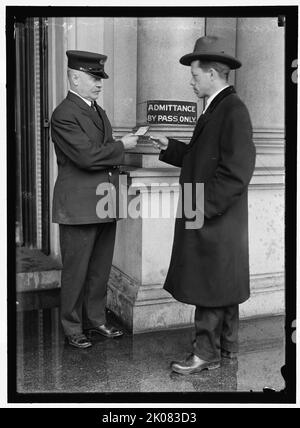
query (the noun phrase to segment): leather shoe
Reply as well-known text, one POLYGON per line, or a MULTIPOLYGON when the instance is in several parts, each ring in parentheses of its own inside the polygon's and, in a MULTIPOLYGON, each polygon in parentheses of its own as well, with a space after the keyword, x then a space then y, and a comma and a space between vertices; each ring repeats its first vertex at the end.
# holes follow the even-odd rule
POLYGON ((92 344, 87 338, 84 334, 74 334, 66 337, 68 344, 72 346, 77 348, 84 349, 92 346, 92 344))
POLYGON ((173 362, 171 366, 172 370, 176 372, 181 374, 186 375, 194 373, 198 373, 206 369, 211 370, 215 369, 220 367, 220 362, 218 361, 210 362, 203 360, 194 354, 191 354, 186 360, 178 362, 173 362))
POLYGON ((232 360, 236 360, 237 358, 238 353, 236 352, 232 352, 224 350, 221 350, 221 357, 224 358, 232 360))
POLYGON ((101 325, 96 327, 92 327, 87 330, 88 333, 97 333, 102 335, 108 338, 112 338, 121 336, 124 334, 123 331, 118 329, 113 326, 106 324, 101 325))

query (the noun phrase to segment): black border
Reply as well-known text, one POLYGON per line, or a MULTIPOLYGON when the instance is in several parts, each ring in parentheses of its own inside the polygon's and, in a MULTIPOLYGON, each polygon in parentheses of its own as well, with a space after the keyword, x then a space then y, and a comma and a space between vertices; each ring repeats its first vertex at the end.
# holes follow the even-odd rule
POLYGON ((6 6, 7 90, 7 215, 8 223, 7 227, 8 239, 7 243, 8 253, 7 275, 8 321, 7 329, 8 345, 8 403, 158 403, 296 403, 296 346, 291 339, 295 327, 291 325, 296 318, 296 240, 297 132, 297 85, 292 80, 292 61, 297 59, 298 45, 298 6, 244 6, 180 7, 54 7, 6 6), (110 16, 119 17, 188 17, 285 17, 285 91, 286 95, 285 104, 286 143, 285 164, 286 170, 285 231, 285 254, 286 314, 285 330, 286 334, 286 364, 281 370, 286 382, 286 388, 279 392, 189 393, 48 393, 18 393, 16 387, 16 296, 15 285, 16 281, 15 250, 15 216, 16 198, 15 191, 16 179, 15 175, 14 120, 14 83, 15 76, 14 41, 14 23, 30 16, 39 17, 86 17, 93 16, 106 17, 110 16))

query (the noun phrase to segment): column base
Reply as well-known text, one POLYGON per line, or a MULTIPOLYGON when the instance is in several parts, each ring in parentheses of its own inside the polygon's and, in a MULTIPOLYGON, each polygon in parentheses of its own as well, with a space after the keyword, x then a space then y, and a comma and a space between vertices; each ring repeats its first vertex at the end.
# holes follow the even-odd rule
POLYGON ((181 303, 172 298, 169 293, 162 289, 162 284, 146 285, 139 284, 115 267, 113 265, 109 282, 108 293, 108 307, 124 324, 129 331, 133 334, 157 330, 163 330, 171 328, 176 328, 185 327, 194 323, 194 306, 181 303))
MULTIPOLYGON (((108 307, 124 324, 131 334, 191 326, 194 324, 194 306, 179 302, 172 298, 169 293, 164 290, 161 284, 143 285, 132 279, 115 267, 112 267, 109 283, 108 298, 108 307)), ((252 318, 282 314, 284 310, 284 290, 282 285, 283 277, 282 273, 274 276, 268 275, 256 275, 251 278, 252 291, 250 299, 246 302, 240 305, 240 318, 252 318)))

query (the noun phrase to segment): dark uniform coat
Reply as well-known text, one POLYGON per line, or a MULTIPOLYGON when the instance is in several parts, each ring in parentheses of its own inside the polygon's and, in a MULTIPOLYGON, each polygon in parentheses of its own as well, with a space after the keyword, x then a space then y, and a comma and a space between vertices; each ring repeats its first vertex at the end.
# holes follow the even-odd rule
POLYGON ((198 120, 191 141, 188 145, 170 138, 168 148, 161 152, 160 160, 181 168, 180 183, 182 187, 184 183, 204 183, 204 223, 201 229, 185 229, 186 218, 176 218, 174 240, 170 265, 164 287, 169 292, 178 300, 193 305, 209 307, 220 307, 238 304, 248 299, 249 295, 248 217, 247 189, 255 167, 255 147, 252 140, 252 128, 247 108, 237 96, 233 87, 227 87, 215 97, 205 113, 198 120))
MULTIPOLYGON (((100 218, 95 209, 102 195, 97 195, 97 187, 102 183, 112 183, 115 187, 117 194, 118 184, 118 165, 122 164, 124 156, 124 144, 120 141, 115 141, 112 137, 112 129, 104 110, 97 106, 98 111, 94 111, 87 103, 78 96, 70 92, 67 96, 54 111, 51 120, 51 133, 55 148, 58 165, 58 175, 54 189, 53 202, 53 222, 70 225, 95 223, 113 221, 111 218, 100 218)), ((111 202, 112 206, 116 200, 111 193, 111 202)), ((107 199, 107 193, 103 194, 107 199)))

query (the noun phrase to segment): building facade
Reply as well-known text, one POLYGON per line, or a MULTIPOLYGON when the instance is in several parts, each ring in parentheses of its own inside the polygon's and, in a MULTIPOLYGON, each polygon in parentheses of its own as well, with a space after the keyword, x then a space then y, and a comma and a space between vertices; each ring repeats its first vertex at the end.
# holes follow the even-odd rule
MULTIPOLYGON (((56 158, 49 134, 49 119, 53 110, 63 99, 68 92, 66 49, 76 49, 98 52, 108 56, 105 68, 109 78, 103 82, 103 89, 97 102, 105 109, 112 125, 115 138, 131 132, 141 125, 150 125, 148 134, 160 133, 188 142, 192 134, 194 125, 190 123, 149 123, 146 104, 152 100, 178 103, 197 103, 197 117, 202 113, 203 102, 196 99, 190 85, 190 69, 181 65, 178 58, 192 51, 197 38, 206 35, 222 36, 228 40, 228 51, 242 62, 242 67, 231 74, 230 82, 249 109, 253 125, 253 136, 257 152, 255 172, 249 187, 249 226, 251 298, 240 307, 242 317, 270 315, 284 313, 284 158, 285 136, 284 111, 284 27, 279 27, 277 18, 135 17, 76 17, 31 18, 16 26, 16 71, 17 196, 17 244, 21 254, 32 257, 31 267, 18 268, 17 292, 59 287, 60 270, 59 265, 60 257, 58 225, 51 223, 52 194, 57 172, 56 158), (34 261, 35 256, 43 258, 44 268, 34 261)), ((117 238, 109 286, 109 308, 119 316, 133 333, 192 324, 194 307, 177 302, 162 288, 170 259, 174 224, 174 217, 158 215, 150 217, 126 218, 118 222, 117 238)), ((127 152, 124 167, 128 184, 139 199, 141 211, 148 209, 154 211, 163 205, 167 209, 171 202, 176 205, 179 193, 178 184, 179 169, 159 162, 157 152, 146 138, 141 138, 136 148, 127 152), (162 190, 171 186, 173 190, 171 197, 162 190)))

